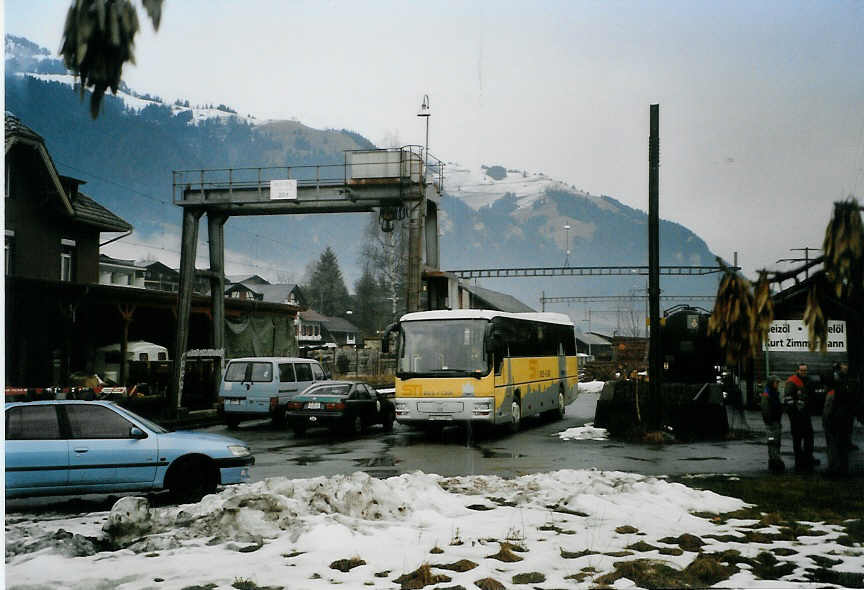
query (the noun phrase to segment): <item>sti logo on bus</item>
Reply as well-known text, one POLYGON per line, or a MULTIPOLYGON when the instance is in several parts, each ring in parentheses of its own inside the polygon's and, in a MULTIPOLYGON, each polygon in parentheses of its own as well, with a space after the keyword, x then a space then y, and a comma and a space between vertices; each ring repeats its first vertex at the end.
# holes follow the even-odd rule
POLYGON ((402 394, 407 397, 417 397, 421 396, 423 392, 421 384, 403 384, 402 389, 402 394))

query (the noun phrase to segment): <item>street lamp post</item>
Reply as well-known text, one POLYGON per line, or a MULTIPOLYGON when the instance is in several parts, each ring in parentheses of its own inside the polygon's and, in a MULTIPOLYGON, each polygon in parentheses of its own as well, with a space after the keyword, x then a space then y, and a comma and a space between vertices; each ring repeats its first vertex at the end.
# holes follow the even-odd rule
MULTIPOLYGON (((424 164, 423 176, 425 178, 427 174, 428 162, 429 127, 429 119, 431 115, 430 102, 428 94, 424 94, 420 109, 417 115, 419 117, 425 118, 426 125, 425 126, 424 164)), ((425 189, 424 194, 425 196, 425 189)))
POLYGON ((565 252, 564 267, 569 266, 569 257, 570 253, 569 242, 569 231, 572 227, 568 224, 565 224, 564 228, 565 230, 565 252))

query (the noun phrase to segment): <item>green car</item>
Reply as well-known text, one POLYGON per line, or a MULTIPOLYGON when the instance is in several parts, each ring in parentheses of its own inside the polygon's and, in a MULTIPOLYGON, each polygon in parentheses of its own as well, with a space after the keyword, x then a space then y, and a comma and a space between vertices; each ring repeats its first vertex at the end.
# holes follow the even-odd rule
POLYGON ((287 403, 286 418, 297 436, 303 435, 308 428, 318 426, 328 426, 334 431, 340 431, 352 434, 361 434, 371 425, 381 424, 385 432, 391 431, 395 420, 395 406, 388 396, 361 382, 347 381, 329 381, 310 386, 287 403))

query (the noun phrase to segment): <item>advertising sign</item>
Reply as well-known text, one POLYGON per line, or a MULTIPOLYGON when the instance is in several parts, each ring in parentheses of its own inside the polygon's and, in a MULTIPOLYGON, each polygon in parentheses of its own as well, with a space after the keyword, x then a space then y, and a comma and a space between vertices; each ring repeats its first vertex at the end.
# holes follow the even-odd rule
MULTIPOLYGON (((806 324, 801 320, 773 320, 767 337, 763 344, 763 351, 778 352, 809 352, 809 334, 806 324)), ((846 321, 827 320, 827 352, 847 352, 846 321)))

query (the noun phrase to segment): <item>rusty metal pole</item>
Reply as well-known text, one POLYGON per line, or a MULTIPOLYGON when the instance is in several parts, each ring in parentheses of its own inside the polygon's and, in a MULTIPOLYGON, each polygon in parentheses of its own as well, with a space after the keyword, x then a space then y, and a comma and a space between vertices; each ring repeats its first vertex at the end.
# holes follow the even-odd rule
POLYGON ((648 414, 648 427, 655 430, 662 427, 663 417, 662 383, 663 357, 661 338, 661 326, 659 310, 660 290, 659 253, 659 104, 651 104, 650 109, 649 163, 649 209, 648 230, 649 252, 649 283, 648 288, 650 333, 649 348, 649 390, 650 410, 648 414))
POLYGON ((174 353, 175 357, 173 364, 168 411, 171 417, 176 417, 180 407, 186 356, 185 354, 188 342, 191 305, 193 287, 199 223, 203 211, 188 208, 183 210, 183 220, 178 294, 177 317, 177 324, 174 353))
POLYGON ((223 351, 224 359, 225 321, 225 291, 224 258, 224 226, 227 220, 227 215, 211 212, 207 212, 208 228, 210 268, 212 274, 210 278, 212 319, 211 336, 212 348, 223 351))

